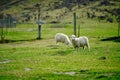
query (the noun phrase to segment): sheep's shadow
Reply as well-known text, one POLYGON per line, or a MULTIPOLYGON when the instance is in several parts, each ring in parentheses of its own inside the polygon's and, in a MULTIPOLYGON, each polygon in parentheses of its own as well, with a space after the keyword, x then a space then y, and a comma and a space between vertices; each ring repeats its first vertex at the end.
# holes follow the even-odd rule
POLYGON ((67 47, 65 48, 64 46, 56 45, 51 45, 47 46, 51 49, 54 49, 54 54, 53 52, 52 56, 61 55, 59 56, 64 56, 70 54, 72 50, 71 49, 67 47))
POLYGON ((50 46, 46 46, 49 47, 51 49, 58 49, 59 46, 57 45, 48 45, 50 46))
POLYGON ((110 37, 102 39, 100 40, 103 41, 109 41, 120 42, 120 36, 118 37, 114 36, 116 37, 110 37))
POLYGON ((66 51, 64 50, 60 50, 55 52, 57 53, 54 55, 57 55, 64 56, 69 54, 70 53, 67 49, 66 51))

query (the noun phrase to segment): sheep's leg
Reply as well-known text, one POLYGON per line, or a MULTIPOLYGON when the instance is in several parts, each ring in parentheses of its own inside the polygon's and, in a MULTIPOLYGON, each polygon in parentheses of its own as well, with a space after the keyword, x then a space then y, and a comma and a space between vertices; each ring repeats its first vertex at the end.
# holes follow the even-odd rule
POLYGON ((77 53, 79 50, 78 46, 76 49, 77 53))
POLYGON ((77 46, 75 49, 74 47, 74 52, 77 53, 79 49, 77 46))
POLYGON ((78 47, 76 47, 76 51, 79 52, 80 48, 78 47))
POLYGON ((83 45, 82 49, 83 47, 83 53, 85 49, 85 48, 83 45))
POLYGON ((64 42, 62 42, 63 47, 64 46, 64 42))
POLYGON ((75 46, 74 48, 75 52, 77 49, 75 46))
POLYGON ((77 47, 75 45, 74 47, 74 51, 77 51, 77 47))
POLYGON ((76 53, 76 47, 74 46, 73 45, 74 53, 76 53))
POLYGON ((83 50, 84 52, 85 48, 83 45, 83 50))
POLYGON ((58 41, 56 41, 56 45, 59 45, 58 41))
POLYGON ((56 44, 57 46, 57 42, 56 40, 56 44))

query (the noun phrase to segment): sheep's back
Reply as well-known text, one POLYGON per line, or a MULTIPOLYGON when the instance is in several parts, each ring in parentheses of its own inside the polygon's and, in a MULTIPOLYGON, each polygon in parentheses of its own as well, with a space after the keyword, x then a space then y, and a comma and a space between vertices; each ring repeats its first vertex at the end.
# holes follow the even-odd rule
POLYGON ((88 38, 85 36, 83 36, 83 38, 86 44, 89 42, 88 38))
POLYGON ((88 44, 88 38, 85 36, 81 37, 79 37, 79 41, 81 45, 84 45, 88 44))
POLYGON ((64 42, 66 38, 66 36, 65 35, 61 33, 57 33, 55 36, 55 38, 57 41, 64 42))
POLYGON ((85 41, 83 37, 79 37, 79 41, 78 41, 80 46, 84 46, 85 45, 85 41))

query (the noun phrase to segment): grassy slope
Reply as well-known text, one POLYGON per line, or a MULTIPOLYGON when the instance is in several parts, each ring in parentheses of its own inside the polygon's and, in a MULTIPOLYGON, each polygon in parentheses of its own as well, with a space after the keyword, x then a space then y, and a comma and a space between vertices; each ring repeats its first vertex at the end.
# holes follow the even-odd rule
POLYGON ((11 80, 16 79, 27 79, 27 80, 31 79, 35 80, 36 79, 44 79, 53 80, 60 79, 75 80, 84 79, 82 80, 91 79, 95 79, 112 80, 116 80, 119 78, 120 74, 120 63, 119 65, 120 57, 120 48, 119 50, 120 43, 111 41, 107 41, 105 42, 101 41, 101 39, 109 37, 114 36, 118 33, 116 32, 117 28, 117 24, 115 23, 97 23, 99 22, 92 20, 86 19, 84 20, 89 22, 89 24, 85 23, 81 25, 81 35, 85 35, 89 37, 90 42, 91 50, 89 53, 87 49, 83 52, 80 48, 80 51, 76 52, 75 53, 71 45, 70 47, 69 47, 61 45, 55 45, 54 36, 56 33, 61 32, 65 33, 69 36, 73 34, 73 30, 72 25, 65 25, 64 24, 65 28, 50 28, 55 25, 53 25, 47 24, 42 26, 42 40, 35 40, 37 36, 37 28, 35 25, 29 24, 20 24, 16 26, 18 27, 14 29, 10 29, 8 35, 5 37, 8 39, 16 41, 14 42, 4 44, 0 44, 0 73, 0 79, 2 80, 7 79, 11 80), (101 57, 104 56, 107 58, 104 60, 99 60, 100 56, 101 57), (77 73, 71 76, 70 73, 65 73, 68 72, 75 72, 77 73), (7 63, 1 63, 5 61, 7 61, 7 63))
MULTIPOLYGON (((109 80, 118 80, 120 77, 120 63, 119 65, 120 57, 120 44, 119 42, 109 41, 101 41, 101 39, 112 37, 117 35, 117 23, 105 23, 104 21, 98 22, 96 19, 94 20, 83 18, 81 18, 77 20, 78 26, 80 23, 81 30, 80 35, 87 35, 90 41, 91 50, 89 53, 87 49, 83 52, 81 48, 78 52, 74 52, 72 46, 68 47, 63 45, 55 45, 54 36, 56 33, 61 32, 66 34, 70 37, 73 33, 73 25, 71 24, 46 24, 42 26, 42 40, 36 40, 37 34, 37 25, 31 24, 19 24, 18 23, 17 28, 9 29, 7 34, 5 38, 12 41, 9 43, 4 44, 0 44, 0 80, 13 80, 20 79, 25 80, 23 79, 30 80, 40 79, 51 80, 87 80, 91 79, 96 80, 96 79, 109 80), (100 57, 106 57, 106 59, 104 60, 99 60, 100 57), (52 27, 57 27, 55 26, 62 26, 65 28, 54 28, 52 27), (76 73, 72 75, 72 71, 73 73, 75 72, 76 73), (71 72, 71 74, 69 73, 65 73, 67 72, 71 72)), ((70 12, 61 19, 63 23, 68 22, 72 22, 73 20, 73 12, 70 12)), ((86 7, 79 10, 80 9, 75 10, 77 11, 77 15, 81 16, 82 12, 84 17, 86 9, 88 8, 92 5, 90 5, 86 7)), ((58 10, 54 10, 49 13, 53 16, 57 14, 57 12, 61 12, 58 10)), ((15 10, 13 6, 13 10, 11 7, 11 13, 14 9, 15 10)), ((31 5, 37 1, 37 0, 36 1, 30 4, 31 5)))

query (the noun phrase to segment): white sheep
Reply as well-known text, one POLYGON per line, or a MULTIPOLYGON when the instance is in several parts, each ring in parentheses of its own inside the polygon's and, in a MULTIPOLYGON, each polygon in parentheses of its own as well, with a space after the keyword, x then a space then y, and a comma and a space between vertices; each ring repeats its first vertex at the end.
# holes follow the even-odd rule
POLYGON ((62 33, 57 33, 55 36, 56 45, 58 42, 65 43, 66 45, 70 45, 71 43, 67 35, 62 33))
POLYGON ((71 41, 73 46, 75 50, 78 48, 79 48, 79 38, 75 38, 77 37, 74 35, 71 36, 71 41))
POLYGON ((80 37, 78 38, 74 35, 72 35, 71 38, 72 44, 75 50, 79 48, 79 47, 83 47, 83 51, 86 45, 87 48, 88 46, 89 52, 90 50, 89 41, 87 37, 85 36, 80 37))

